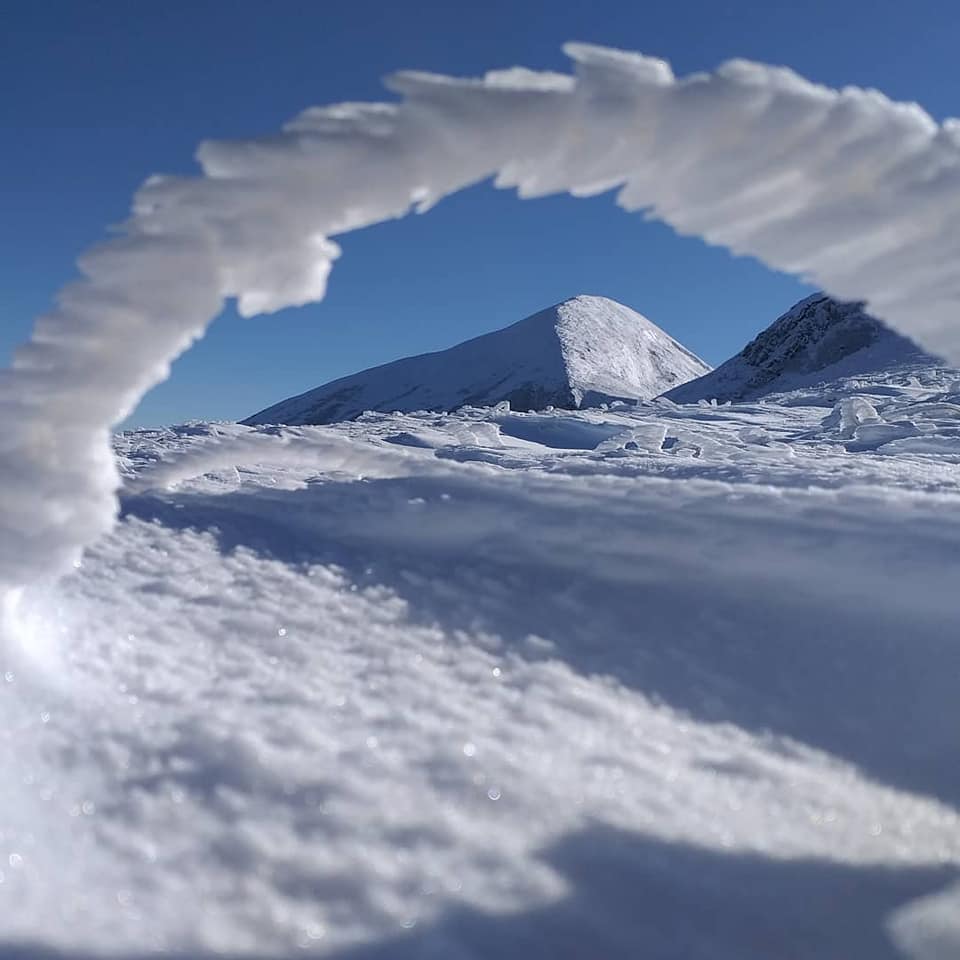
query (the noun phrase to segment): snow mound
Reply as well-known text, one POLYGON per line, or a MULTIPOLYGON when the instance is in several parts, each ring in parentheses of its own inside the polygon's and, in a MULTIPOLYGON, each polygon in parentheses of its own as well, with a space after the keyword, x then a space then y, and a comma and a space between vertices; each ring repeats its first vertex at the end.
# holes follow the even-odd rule
POLYGON ((710 367, 641 314, 606 297, 580 295, 547 308, 508 327, 465 342, 443 351, 407 358, 341 378, 267 408, 244 421, 250 425, 273 423, 300 425, 352 420, 366 411, 379 411, 454 410, 466 406, 491 406, 507 401, 513 409, 530 410, 551 406, 573 409, 614 401, 648 399, 708 371, 710 367))
POLYGON ((797 303, 732 358, 708 374, 667 392, 668 398, 681 404, 713 399, 720 401, 752 399, 767 394, 836 381, 841 378, 899 367, 907 363, 936 362, 910 340, 896 333, 864 310, 863 304, 838 302, 823 294, 816 294, 797 303))

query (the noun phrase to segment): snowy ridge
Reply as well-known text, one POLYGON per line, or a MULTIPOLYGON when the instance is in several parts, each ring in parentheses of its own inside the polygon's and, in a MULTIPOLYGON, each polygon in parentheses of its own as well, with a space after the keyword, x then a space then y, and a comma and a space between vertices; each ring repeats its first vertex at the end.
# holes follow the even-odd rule
POLYGON ((577 408, 611 401, 649 399, 710 369, 707 365, 642 315, 608 298, 582 295, 547 308, 504 329, 469 340, 447 350, 403 359, 341 378, 263 410, 244 421, 249 425, 276 423, 292 425, 321 424, 354 419, 366 411, 407 412, 419 410, 450 411, 466 406, 492 406, 507 400, 517 410, 542 409, 546 407, 577 408))
POLYGON ((746 346, 742 351, 706 375, 667 392, 668 397, 679 404, 714 399, 720 401, 752 399, 767 394, 826 383, 859 374, 869 374, 913 363, 937 362, 913 343, 864 311, 863 304, 838 302, 823 294, 815 294, 797 303, 746 346))
POLYGON ((63 583, 55 606, 38 597, 18 611, 19 646, 4 649, 0 737, 3 903, 0 954, 28 958, 143 957, 162 950, 179 958, 320 956, 342 960, 682 957, 686 960, 943 960, 960 954, 960 772, 945 760, 957 751, 957 545, 960 541, 960 385, 957 372, 926 364, 842 380, 827 395, 809 388, 750 403, 677 405, 665 398, 580 411, 381 414, 322 428, 211 424, 123 434, 115 440, 125 483, 122 521, 63 583))

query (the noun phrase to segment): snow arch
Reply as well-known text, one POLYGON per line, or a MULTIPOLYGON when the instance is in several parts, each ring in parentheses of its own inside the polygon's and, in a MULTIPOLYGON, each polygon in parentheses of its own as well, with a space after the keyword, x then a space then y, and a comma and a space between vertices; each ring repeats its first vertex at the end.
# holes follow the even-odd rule
POLYGON ((959 296, 960 122, 938 124, 916 105, 894 103, 876 91, 817 87, 785 69, 732 60, 714 72, 677 79, 666 62, 632 53, 571 43, 573 76, 514 68, 470 81, 407 71, 388 79, 400 103, 351 103, 306 110, 271 139, 201 144, 199 178, 152 177, 136 195, 124 235, 86 253, 79 262, 85 279, 61 291, 56 310, 42 318, 0 382, 3 502, 0 511, 0 587, 8 598, 23 586, 61 573, 115 519, 117 479, 108 433, 220 311, 225 297, 237 297, 241 313, 249 315, 320 300, 338 249, 331 236, 428 206, 452 192, 488 177, 528 198, 560 190, 583 196, 618 187, 617 204, 628 210, 644 210, 676 227, 815 282, 839 297, 867 300, 873 311, 933 350, 960 361, 960 329, 953 319, 959 296))

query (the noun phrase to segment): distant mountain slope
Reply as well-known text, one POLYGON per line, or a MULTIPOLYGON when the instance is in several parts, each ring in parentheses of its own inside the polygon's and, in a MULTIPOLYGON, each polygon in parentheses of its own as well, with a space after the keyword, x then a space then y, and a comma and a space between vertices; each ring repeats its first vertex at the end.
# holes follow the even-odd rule
POLYGON ((752 399, 769 393, 780 392, 889 368, 909 362, 935 361, 911 341, 901 336, 864 311, 862 304, 838 302, 823 294, 816 294, 797 303, 736 355, 706 375, 667 391, 666 396, 677 403, 691 403, 703 399, 716 399, 721 402, 752 399))
POLYGON ((453 410, 467 405, 488 406, 507 400, 517 411, 549 407, 578 408, 615 400, 648 399, 710 370, 709 366, 636 311, 605 297, 577 296, 539 312, 504 329, 472 339, 444 351, 407 358, 347 376, 271 406, 247 419, 244 423, 321 424, 354 419, 365 411, 453 410))

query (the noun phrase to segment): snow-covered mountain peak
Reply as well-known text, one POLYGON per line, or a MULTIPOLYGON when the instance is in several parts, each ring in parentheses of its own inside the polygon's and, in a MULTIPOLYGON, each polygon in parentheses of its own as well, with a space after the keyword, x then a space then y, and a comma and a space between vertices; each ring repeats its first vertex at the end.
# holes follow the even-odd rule
POLYGON ((444 351, 407 358, 341 378, 267 408, 248 419, 247 423, 321 424, 354 419, 366 411, 454 410, 466 406, 491 406, 506 400, 518 411, 549 407, 578 408, 611 401, 648 399, 708 371, 710 367, 638 312, 606 297, 581 295, 563 301, 504 328, 465 342, 444 351))
POLYGON ((668 391, 667 396, 679 404, 701 400, 736 401, 814 385, 909 364, 936 362, 911 341, 900 335, 866 312, 862 303, 839 302, 821 292, 801 300, 749 343, 736 355, 706 375, 668 391))
POLYGON ((590 406, 592 397, 641 399, 656 396, 658 383, 680 384, 709 371, 709 366, 641 314, 618 302, 602 296, 581 295, 562 302, 551 309, 555 317, 555 325, 576 406, 590 406))

